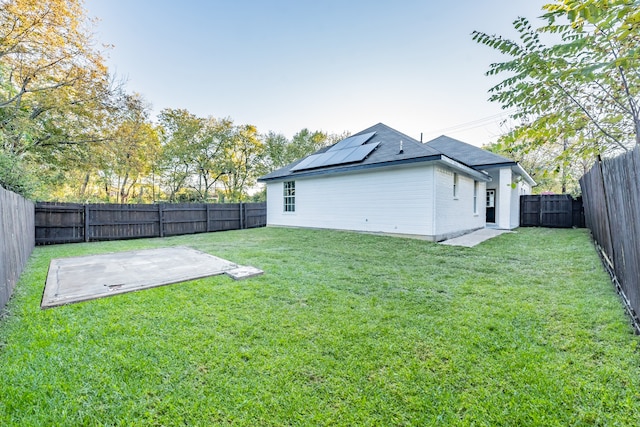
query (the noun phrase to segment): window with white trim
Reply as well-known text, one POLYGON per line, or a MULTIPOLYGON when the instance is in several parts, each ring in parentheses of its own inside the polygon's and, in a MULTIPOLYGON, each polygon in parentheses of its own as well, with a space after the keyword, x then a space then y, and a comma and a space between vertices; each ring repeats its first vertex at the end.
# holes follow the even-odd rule
POLYGON ((454 172, 453 177, 453 197, 456 198, 458 197, 458 193, 459 181, 458 174, 454 172))
POLYGON ((479 184, 477 180, 476 182, 474 179, 474 184, 473 203, 473 213, 476 214, 478 213, 478 205, 477 201, 478 197, 478 188, 479 184))
POLYGON ((287 181, 283 183, 283 193, 284 201, 283 205, 284 212, 295 212, 295 181, 287 181))

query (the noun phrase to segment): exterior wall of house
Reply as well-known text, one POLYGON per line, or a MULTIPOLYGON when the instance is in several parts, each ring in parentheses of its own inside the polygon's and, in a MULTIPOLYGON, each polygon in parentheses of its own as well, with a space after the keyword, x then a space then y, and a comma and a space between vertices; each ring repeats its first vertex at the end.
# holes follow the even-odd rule
POLYGON ((496 195, 497 204, 496 209, 496 224, 501 229, 511 229, 511 205, 513 189, 512 186, 512 172, 510 168, 501 168, 499 171, 499 189, 496 195))
POLYGON ((337 175, 324 175, 307 178, 299 178, 295 180, 295 212, 284 212, 283 182, 267 182, 267 225, 339 229, 362 231, 425 236, 432 239, 434 235, 434 165, 424 164, 337 175))
POLYGON ((488 170, 487 172, 491 175, 492 181, 487 184, 487 189, 496 189, 496 195, 495 199, 496 207, 496 224, 498 228, 505 229, 513 229, 519 227, 520 215, 520 204, 519 199, 521 195, 531 194, 531 186, 525 181, 520 179, 519 175, 514 174, 509 166, 504 168, 488 170))
POLYGON ((487 185, 486 188, 495 190, 495 224, 498 228, 505 229, 510 229, 511 215, 511 182, 512 173, 510 168, 499 168, 487 170, 492 179, 487 185))
POLYGON ((458 173, 457 178, 457 189, 455 197, 453 192, 454 170, 442 167, 436 167, 435 177, 436 181, 436 197, 434 205, 435 213, 435 234, 438 241, 457 236, 469 231, 485 227, 486 209, 485 197, 486 193, 486 186, 484 182, 478 181, 477 194, 477 208, 474 213, 474 179, 458 173))
POLYGON ((527 182, 519 180, 515 173, 512 178, 513 182, 517 182, 516 187, 512 192, 511 197, 511 206, 510 227, 511 229, 519 227, 520 215, 520 195, 527 195, 531 194, 531 186, 527 182))

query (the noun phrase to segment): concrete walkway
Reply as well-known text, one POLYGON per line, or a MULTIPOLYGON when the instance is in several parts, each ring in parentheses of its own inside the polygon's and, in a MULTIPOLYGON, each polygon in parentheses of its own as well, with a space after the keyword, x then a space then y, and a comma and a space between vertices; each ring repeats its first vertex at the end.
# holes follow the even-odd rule
POLYGON ((501 234, 510 232, 512 231, 490 228, 483 228, 459 237, 454 238, 444 241, 440 242, 441 244, 454 246, 473 247, 489 239, 497 236, 501 234))

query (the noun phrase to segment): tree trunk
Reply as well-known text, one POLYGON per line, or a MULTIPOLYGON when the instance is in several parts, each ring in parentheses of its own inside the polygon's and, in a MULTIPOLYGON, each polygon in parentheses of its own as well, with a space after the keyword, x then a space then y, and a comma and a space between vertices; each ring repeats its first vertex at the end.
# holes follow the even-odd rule
POLYGON ((120 188, 119 194, 120 196, 120 203, 125 203, 125 197, 127 196, 126 185, 128 181, 128 176, 129 178, 128 171, 125 175, 124 179, 120 188))
POLYGON ((82 185, 81 184, 80 195, 82 197, 84 197, 88 184, 90 177, 90 172, 87 172, 85 175, 82 185))

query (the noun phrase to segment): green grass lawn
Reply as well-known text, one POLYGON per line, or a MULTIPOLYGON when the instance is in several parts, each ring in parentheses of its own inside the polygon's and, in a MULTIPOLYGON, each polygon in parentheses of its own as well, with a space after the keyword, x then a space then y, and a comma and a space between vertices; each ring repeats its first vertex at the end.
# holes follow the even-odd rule
POLYGON ((637 425, 640 418, 640 339, 635 335, 585 230, 524 229, 492 239, 475 248, 450 247, 417 240, 331 231, 264 228, 259 229, 158 239, 37 247, 0 324, 0 425, 381 425, 451 425, 504 426, 637 425), (238 263, 263 268, 265 275, 240 282, 219 276, 41 311, 39 305, 50 259, 54 258, 184 244, 238 263))

